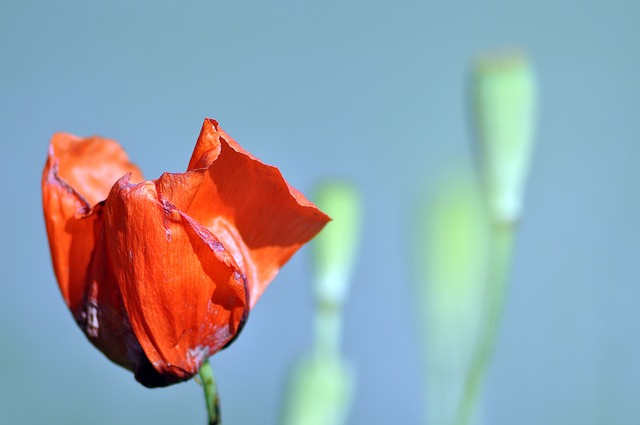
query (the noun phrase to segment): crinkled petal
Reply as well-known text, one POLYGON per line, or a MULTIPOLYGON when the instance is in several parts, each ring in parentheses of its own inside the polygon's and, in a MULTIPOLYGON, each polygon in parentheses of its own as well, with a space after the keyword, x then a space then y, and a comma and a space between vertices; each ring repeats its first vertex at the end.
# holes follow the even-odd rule
POLYGON ((186 173, 183 178, 190 180, 189 187, 197 187, 193 197, 182 197, 180 208, 211 231, 229 249, 240 266, 246 272, 250 291, 250 300, 252 308, 285 262, 305 243, 315 236, 330 219, 299 192, 287 184, 278 168, 263 163, 243 149, 231 138, 219 128, 216 120, 206 119, 189 165, 190 173, 186 173), (198 173, 205 173, 201 178, 198 173))
POLYGON ((120 177, 129 171, 135 173, 137 178, 142 178, 136 167, 129 163, 125 153, 115 142, 95 137, 83 139, 67 134, 60 133, 53 136, 42 177, 43 205, 45 221, 54 269, 61 292, 72 313, 77 316, 82 302, 91 254, 94 248, 94 236, 93 229, 97 217, 92 211, 91 207, 106 197, 112 184, 120 177))
POLYGON ((142 174, 137 166, 130 162, 128 156, 118 143, 112 140, 96 136, 82 138, 64 133, 56 133, 51 140, 50 153, 57 161, 57 174, 59 179, 65 182, 91 206, 106 199, 114 183, 126 174, 131 173, 131 181, 136 182, 142 181, 142 174))
MULTIPOLYGON (((105 247, 110 266, 120 289, 132 328, 150 363, 163 381, 144 383, 145 376, 135 375, 144 385, 165 385, 187 379, 195 374, 204 360, 220 349, 236 335, 248 312, 245 279, 233 258, 213 234, 159 194, 155 182, 148 181, 134 185, 125 177, 116 183, 105 204, 105 247)), ((164 176, 156 183, 160 186, 164 176)))

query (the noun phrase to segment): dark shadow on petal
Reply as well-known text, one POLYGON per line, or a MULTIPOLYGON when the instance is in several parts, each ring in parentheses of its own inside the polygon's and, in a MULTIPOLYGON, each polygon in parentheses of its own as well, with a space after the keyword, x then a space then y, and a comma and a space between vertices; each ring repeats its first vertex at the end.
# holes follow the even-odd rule
POLYGON ((142 361, 135 373, 135 379, 147 388, 152 388, 165 387, 191 378, 193 375, 188 375, 183 377, 179 377, 173 374, 160 374, 149 361, 147 357, 143 354, 142 361))
POLYGON ((248 319, 251 308, 250 299, 250 292, 247 281, 246 276, 242 275, 245 290, 246 300, 245 309, 240 321, 237 331, 233 337, 221 348, 224 349, 228 347, 237 339, 244 327, 248 319))

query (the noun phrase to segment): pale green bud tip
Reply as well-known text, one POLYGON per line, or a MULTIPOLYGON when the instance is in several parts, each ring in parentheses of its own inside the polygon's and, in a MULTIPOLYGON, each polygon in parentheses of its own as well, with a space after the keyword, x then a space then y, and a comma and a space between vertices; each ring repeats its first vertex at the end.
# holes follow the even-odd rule
POLYGON ((478 59, 473 69, 472 82, 473 107, 477 136, 480 146, 479 153, 480 167, 492 211, 497 220, 509 222, 517 220, 520 216, 522 208, 524 187, 528 170, 532 148, 535 119, 536 97, 535 77, 527 58, 518 52, 504 55, 487 55, 478 59))
MULTIPOLYGON (((485 282, 488 246, 488 227, 478 186, 473 178, 466 172, 454 174, 442 182, 428 212, 424 238, 428 242, 426 249, 425 277, 427 290, 426 298, 430 305, 431 315, 466 314, 468 309, 473 310, 481 300, 485 282)), ((443 316, 436 321, 441 324, 447 323, 443 316)))
POLYGON ((353 392, 353 378, 351 369, 338 357, 313 357, 300 360, 296 365, 291 376, 284 406, 282 423, 286 425, 339 425, 345 423, 349 405, 353 392))
POLYGON ((358 245, 360 230, 362 209, 360 195, 357 189, 351 184, 344 182, 331 182, 320 185, 316 191, 315 201, 319 208, 333 218, 313 241, 313 250, 317 276, 316 294, 321 302, 327 302, 331 304, 341 304, 347 292, 358 245))

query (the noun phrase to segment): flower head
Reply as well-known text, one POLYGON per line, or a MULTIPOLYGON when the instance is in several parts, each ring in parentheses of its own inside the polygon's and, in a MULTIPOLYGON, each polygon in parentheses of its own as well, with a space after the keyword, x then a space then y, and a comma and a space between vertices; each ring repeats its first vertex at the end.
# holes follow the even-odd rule
POLYGON ((77 322, 91 342, 113 361, 132 371, 142 384, 151 387, 167 385, 193 377, 206 358, 226 346, 237 336, 251 309, 279 270, 298 249, 320 231, 329 218, 295 189, 288 185, 276 167, 266 165, 243 149, 210 119, 206 118, 186 173, 164 173, 158 180, 144 181, 141 173, 115 141, 98 137, 80 138, 67 134, 56 134, 52 138, 42 180, 44 214, 54 269, 62 295, 77 322))

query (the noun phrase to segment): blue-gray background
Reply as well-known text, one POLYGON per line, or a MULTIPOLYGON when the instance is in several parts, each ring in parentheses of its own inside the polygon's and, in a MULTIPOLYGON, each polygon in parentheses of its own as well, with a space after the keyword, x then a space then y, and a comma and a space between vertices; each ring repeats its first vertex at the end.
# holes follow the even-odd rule
MULTIPOLYGON (((356 367, 359 381, 350 424, 421 424, 420 355, 408 262, 412 207, 447 167, 468 157, 470 142, 465 92, 469 60, 483 50, 519 46, 529 53, 535 64, 541 90, 537 143, 505 321, 488 383, 485 413, 490 424, 636 424, 640 415, 640 266, 638 255, 640 199, 638 193, 640 146, 640 3, 633 1, 462 1, 458 2, 349 0, 245 1, 4 1, 0 5, 0 153, 2 243, 0 247, 0 423, 5 424, 197 424, 205 421, 200 389, 193 381, 156 391, 141 387, 130 373, 110 363, 86 341, 64 306, 52 273, 41 211, 40 176, 50 135, 57 131, 117 138, 149 178, 185 168, 204 116, 214 117, 238 142, 266 162, 278 165, 291 184, 308 193, 318 179, 337 175, 352 178, 361 186, 366 204, 363 245, 347 314, 345 351, 356 367)), ((226 424, 276 424, 287 365, 310 344, 311 311, 308 254, 304 249, 287 265, 259 303, 239 340, 214 358, 226 424)))

